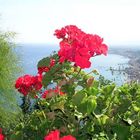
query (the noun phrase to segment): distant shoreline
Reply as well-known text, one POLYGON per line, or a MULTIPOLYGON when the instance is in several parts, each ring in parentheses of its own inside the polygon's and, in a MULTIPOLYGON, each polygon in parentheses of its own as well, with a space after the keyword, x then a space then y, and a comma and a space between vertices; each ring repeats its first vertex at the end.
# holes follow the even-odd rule
POLYGON ((126 48, 121 49, 117 48, 113 48, 108 52, 110 53, 121 55, 130 59, 128 62, 129 67, 125 68, 125 72, 127 73, 128 77, 128 82, 135 81, 140 82, 140 49, 133 49, 135 50, 126 48))

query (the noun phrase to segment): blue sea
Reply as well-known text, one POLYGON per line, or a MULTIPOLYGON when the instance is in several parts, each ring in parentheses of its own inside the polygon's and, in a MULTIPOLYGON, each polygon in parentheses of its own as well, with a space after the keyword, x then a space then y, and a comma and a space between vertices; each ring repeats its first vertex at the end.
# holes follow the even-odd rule
MULTIPOLYGON (((85 69, 86 72, 89 72, 95 69, 102 75, 107 79, 110 80, 114 81, 116 84, 120 85, 124 83, 127 79, 127 74, 123 71, 117 71, 120 70, 124 70, 127 66, 128 68, 128 63, 129 59, 124 57, 120 55, 112 54, 109 53, 107 56, 98 56, 91 59, 92 64, 90 68, 89 69, 85 69)), ((31 74, 35 75, 37 72, 37 64, 39 60, 50 55, 53 51, 55 51, 59 50, 59 46, 55 45, 37 44, 21 44, 18 49, 21 57, 22 65, 24 72, 24 74, 31 74)))

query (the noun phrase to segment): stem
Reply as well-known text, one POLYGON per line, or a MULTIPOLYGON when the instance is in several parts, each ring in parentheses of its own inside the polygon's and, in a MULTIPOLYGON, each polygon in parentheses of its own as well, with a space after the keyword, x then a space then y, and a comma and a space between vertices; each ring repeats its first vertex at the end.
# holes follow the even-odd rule
POLYGON ((76 76, 77 77, 81 71, 81 68, 80 68, 76 76))
MULTIPOLYGON (((68 129, 67 124, 71 125, 69 124, 71 124, 67 119, 63 119, 65 118, 58 115, 55 115, 58 117, 62 120, 66 128, 67 127, 68 129)), ((69 133, 71 133, 69 129, 68 128, 69 133)))
POLYGON ((38 104, 41 111, 44 118, 46 119, 46 116, 43 110, 39 101, 38 100, 38 104))
POLYGON ((93 112, 90 114, 97 119, 98 119, 98 116, 93 112))
POLYGON ((92 71, 88 73, 84 76, 84 77, 88 75, 93 73, 93 71, 92 71))

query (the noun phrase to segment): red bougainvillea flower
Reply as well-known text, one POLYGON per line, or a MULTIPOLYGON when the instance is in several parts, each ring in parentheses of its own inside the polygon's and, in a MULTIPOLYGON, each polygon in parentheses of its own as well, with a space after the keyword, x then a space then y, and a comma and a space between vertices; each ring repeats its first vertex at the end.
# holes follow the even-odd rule
POLYGON ((4 140, 4 135, 2 133, 2 129, 0 127, 0 140, 4 140))
POLYGON ((65 136, 61 138, 60 139, 60 134, 59 130, 53 130, 55 131, 51 131, 48 135, 44 137, 44 140, 75 140, 77 139, 72 136, 71 135, 65 136))
POLYGON ((32 87, 33 88, 35 88, 35 90, 40 90, 42 87, 42 75, 38 74, 36 77, 35 75, 33 79, 34 81, 32 87))
POLYGON ((74 136, 69 135, 65 136, 59 139, 62 140, 76 140, 76 138, 72 137, 74 136))
POLYGON ((51 70, 50 69, 55 65, 55 59, 51 58, 50 61, 50 62, 49 66, 46 66, 38 67, 38 74, 42 75, 43 72, 47 72, 51 70))
POLYGON ((48 72, 50 70, 49 67, 44 66, 42 67, 38 67, 38 72, 40 75, 44 72, 48 72))
POLYGON ((53 131, 51 131, 48 135, 44 137, 44 140, 59 140, 59 138, 60 132, 57 130, 53 131))
POLYGON ((52 59, 51 57, 50 62, 49 68, 50 66, 50 68, 54 66, 55 64, 55 59, 52 59))
POLYGON ((42 95, 42 98, 50 98, 57 95, 64 95, 65 93, 61 91, 62 90, 58 87, 54 88, 56 89, 49 89, 44 91, 42 95))
POLYGON ((30 92, 34 90, 40 90, 42 87, 42 75, 38 74, 37 76, 26 75, 22 76, 17 79, 15 84, 15 88, 19 90, 18 91, 24 95, 25 96, 30 92))
POLYGON ((61 28, 61 30, 55 30, 55 33, 54 34, 58 39, 63 38, 65 37, 66 33, 66 32, 65 28, 61 28))
POLYGON ((56 30, 54 35, 59 39, 62 39, 62 41, 60 41, 60 49, 58 53, 58 54, 60 58, 60 63, 63 63, 64 61, 68 61, 76 63, 73 65, 78 66, 81 68, 89 68, 91 64, 90 59, 92 57, 97 56, 95 55, 100 55, 102 54, 107 55, 108 48, 106 44, 103 43, 103 39, 99 36, 97 35, 87 34, 79 29, 79 28, 73 25, 68 25, 70 26, 64 26, 66 27, 59 29, 61 30, 56 30))

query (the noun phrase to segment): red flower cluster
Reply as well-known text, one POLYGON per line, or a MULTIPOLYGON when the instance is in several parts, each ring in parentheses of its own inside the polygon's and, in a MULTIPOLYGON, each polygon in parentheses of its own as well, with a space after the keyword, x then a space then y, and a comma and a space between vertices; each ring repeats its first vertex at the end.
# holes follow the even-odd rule
MULTIPOLYGON (((22 76, 17 79, 15 84, 15 88, 19 90, 18 91, 24 95, 25 96, 29 93, 33 91, 39 91, 42 87, 42 73, 44 72, 48 72, 55 64, 55 59, 50 59, 50 63, 49 66, 39 67, 38 70, 38 75, 36 76, 26 75, 22 76)), ((36 95, 35 97, 37 97, 36 95)))
POLYGON ((70 26, 64 26, 66 27, 59 29, 61 30, 55 30, 54 36, 55 35, 58 39, 62 39, 62 41, 60 43, 60 49, 58 53, 59 57, 60 57, 60 61, 61 63, 65 61, 66 60, 72 62, 74 62, 76 66, 78 66, 81 68, 89 68, 91 64, 91 63, 89 60, 90 58, 94 56, 103 54, 106 55, 108 50, 108 49, 107 45, 103 44, 103 39, 99 36, 97 35, 87 34, 84 32, 80 30, 80 29, 73 25, 68 25, 70 26))
POLYGON ((55 64, 55 59, 50 59, 50 63, 49 66, 38 67, 38 73, 41 74, 44 72, 48 72, 55 64))
POLYGON ((61 91, 59 87, 54 88, 56 89, 49 89, 43 92, 45 93, 42 94, 42 98, 50 98, 56 95, 64 95, 65 93, 61 91))
POLYGON ((44 72, 48 72, 50 70, 49 67, 44 66, 42 67, 38 67, 38 73, 41 74, 44 72))
POLYGON ((61 138, 60 139, 60 134, 59 130, 54 130, 56 131, 52 131, 48 134, 50 135, 45 136, 44 139, 45 140, 75 140, 77 139, 72 136, 71 135, 65 136, 61 138))
POLYGON ((0 127, 0 140, 4 140, 4 135, 2 133, 2 129, 0 127))
POLYGON ((37 74, 39 75, 36 76, 26 75, 19 77, 16 81, 15 88, 19 90, 18 91, 24 95, 25 96, 30 92, 36 90, 37 91, 41 89, 42 87, 42 75, 37 74))

